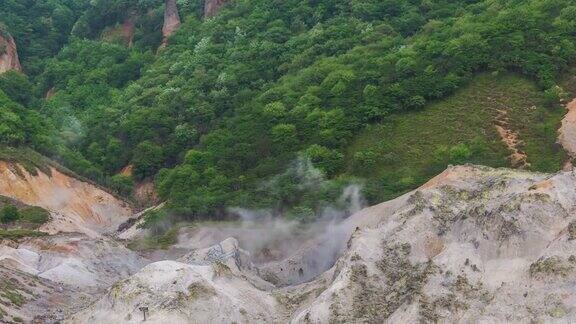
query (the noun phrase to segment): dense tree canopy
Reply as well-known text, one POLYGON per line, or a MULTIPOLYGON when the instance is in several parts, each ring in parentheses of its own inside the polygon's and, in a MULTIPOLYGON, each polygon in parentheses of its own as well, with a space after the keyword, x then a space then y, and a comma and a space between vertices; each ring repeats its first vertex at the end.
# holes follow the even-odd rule
MULTIPOLYGON (((2 19, 19 41, 25 61, 43 63, 31 70, 30 79, 17 75, 0 78, 0 88, 15 102, 2 104, 0 136, 5 144, 15 145, 25 143, 38 147, 50 138, 45 132, 52 130, 51 146, 60 160, 79 172, 100 180, 114 176, 124 165, 134 165, 134 181, 155 177, 160 196, 169 201, 169 207, 193 217, 220 215, 232 204, 317 209, 322 203, 309 203, 311 193, 338 194, 333 188, 345 184, 352 177, 366 175, 365 169, 374 167, 377 158, 370 151, 353 154, 353 167, 348 169, 345 156, 356 135, 369 124, 387 123, 391 116, 420 111, 430 103, 447 97, 480 72, 515 72, 534 80, 541 90, 554 95, 559 77, 576 58, 576 6, 569 0, 345 0, 235 0, 212 19, 201 18, 203 3, 199 0, 178 1, 184 25, 171 38, 168 47, 159 49, 163 1, 152 0, 44 1, 27 1, 35 13, 25 13, 20 1, 7 1, 0 10, 16 14, 2 19), (292 168, 300 160, 310 161, 330 183, 322 187, 298 187, 292 168), (122 24, 129 14, 137 16, 136 46, 129 48, 106 37, 106 30, 122 24), (283 184, 287 196, 265 188, 272 180, 283 184), (37 133, 25 131, 27 119, 54 126, 34 126, 37 133), (54 17, 53 24, 41 25, 43 15, 54 17), (51 89, 56 94, 45 100, 40 99, 51 89), (51 122, 38 117, 39 111, 49 117, 51 122), (30 83, 35 85, 36 93, 30 93, 30 83), (32 107, 25 114, 21 105, 32 107), (56 56, 48 58, 64 45, 56 56)), ((466 146, 447 148, 442 164, 467 162, 474 153, 466 146)), ((125 191, 132 183, 115 177, 115 185, 125 191)), ((414 184, 409 181, 399 192, 414 184)))

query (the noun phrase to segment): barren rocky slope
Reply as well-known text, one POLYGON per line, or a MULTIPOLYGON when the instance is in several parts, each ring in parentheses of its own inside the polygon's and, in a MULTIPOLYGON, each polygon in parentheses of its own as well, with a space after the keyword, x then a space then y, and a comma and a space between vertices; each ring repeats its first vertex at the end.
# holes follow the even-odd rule
POLYGON ((1 161, 0 166, 0 195, 12 198, 14 202, 41 207, 50 212, 50 220, 38 229, 49 236, 24 238, 16 240, 0 239, 0 323, 19 322, 54 323, 66 317, 72 312, 81 308, 120 279, 132 275, 148 262, 106 235, 115 232, 120 224, 133 216, 131 207, 125 202, 95 186, 63 173, 52 166, 47 174, 41 170, 30 172, 20 164, 1 161))
POLYGON ((318 242, 308 242, 275 267, 254 266, 236 244, 223 243, 193 257, 150 264, 135 275, 118 283, 96 303, 72 317, 70 323, 105 322, 139 323, 143 318, 142 307, 146 308, 149 323, 226 322, 292 322, 296 323, 359 322, 469 322, 488 322, 575 321, 576 299, 572 287, 576 278, 575 229, 576 174, 568 172, 551 175, 473 166, 460 166, 450 168, 419 189, 392 201, 363 210, 338 225, 336 246, 341 249, 335 264, 309 282, 285 285, 315 267, 330 235, 318 237, 318 242), (277 279, 276 286, 261 283, 262 268, 277 279))
POLYGON ((51 212, 52 220, 43 226, 42 230, 52 234, 60 232, 77 232, 86 234, 92 237, 97 237, 104 233, 115 232, 119 225, 127 220, 134 213, 127 203, 96 187, 61 172, 54 167, 50 167, 49 175, 39 169, 36 174, 32 174, 21 165, 0 161, 0 194, 20 201, 29 205, 41 207, 51 212))

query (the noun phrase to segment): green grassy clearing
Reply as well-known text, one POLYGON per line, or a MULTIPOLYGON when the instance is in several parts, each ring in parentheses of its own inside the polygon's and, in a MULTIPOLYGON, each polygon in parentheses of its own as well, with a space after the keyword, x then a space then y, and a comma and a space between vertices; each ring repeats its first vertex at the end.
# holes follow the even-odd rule
POLYGON ((564 112, 560 107, 552 108, 545 107, 542 92, 538 90, 534 83, 516 75, 504 75, 482 74, 477 77, 468 85, 449 98, 430 105, 421 111, 393 116, 384 123, 367 127, 357 138, 347 153, 348 173, 370 178, 366 191, 371 201, 380 201, 393 198, 417 187, 446 168, 448 164, 472 163, 496 167, 511 166, 507 158, 510 153, 501 140, 494 126, 494 120, 498 114, 497 110, 505 110, 509 118, 509 128, 517 133, 523 144, 519 145, 520 149, 526 152, 531 170, 550 172, 559 170, 566 154, 555 144, 557 130, 564 112))

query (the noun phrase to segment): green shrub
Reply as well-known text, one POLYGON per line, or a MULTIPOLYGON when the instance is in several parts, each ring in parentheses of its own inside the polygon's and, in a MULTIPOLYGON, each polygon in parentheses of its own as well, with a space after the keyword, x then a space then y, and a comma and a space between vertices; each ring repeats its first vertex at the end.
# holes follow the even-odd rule
POLYGON ((0 212, 0 222, 5 224, 7 223, 11 223, 18 220, 20 217, 20 215, 18 210, 15 206, 11 205, 5 205, 0 212))
POLYGON ((332 176, 336 174, 342 168, 344 156, 336 150, 332 150, 320 145, 314 144, 307 148, 303 153, 306 157, 310 159, 314 166, 319 168, 325 172, 328 176, 332 176))
POLYGON ((125 196, 129 196, 132 192, 134 186, 134 182, 130 176, 120 175, 116 175, 110 178, 110 187, 121 195, 125 196))
POLYGON ((171 246, 177 243, 178 231, 178 227, 174 226, 161 234, 153 234, 138 240, 133 241, 128 244, 128 248, 139 251, 146 250, 156 250, 161 249, 166 250, 171 246))
POLYGON ((576 221, 572 221, 568 226, 568 236, 569 240, 573 240, 576 239, 576 221))
POLYGON ((164 154, 162 148, 156 144, 152 142, 148 141, 144 141, 139 144, 135 149, 134 154, 132 161, 134 168, 134 176, 138 179, 142 179, 155 174, 161 166, 164 158, 164 154))
POLYGON ((167 213, 162 209, 157 209, 155 210, 151 210, 145 213, 143 217, 144 221, 138 226, 140 228, 151 229, 162 221, 166 219, 167 215, 167 213))
POLYGON ((354 169, 360 174, 370 174, 370 169, 374 168, 378 161, 378 157, 376 152, 372 150, 362 150, 364 151, 359 151, 355 153, 353 157, 353 161, 354 169))
POLYGON ((558 105, 561 101, 567 98, 568 96, 567 92, 562 88, 561 87, 556 85, 544 91, 544 98, 545 102, 549 107, 553 107, 558 105))
POLYGON ((450 163, 455 164, 462 164, 468 161, 468 160, 472 154, 471 150, 470 149, 466 144, 462 143, 455 146, 451 147, 449 151, 450 163))

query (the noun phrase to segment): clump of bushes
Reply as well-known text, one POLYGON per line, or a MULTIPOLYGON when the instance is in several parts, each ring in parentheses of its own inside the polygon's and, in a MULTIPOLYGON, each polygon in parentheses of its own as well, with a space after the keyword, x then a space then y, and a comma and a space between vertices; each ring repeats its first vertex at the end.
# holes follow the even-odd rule
POLYGON ((11 204, 6 204, 0 211, 0 223, 5 224, 11 224, 17 222, 22 222, 34 225, 39 226, 45 223, 49 220, 50 216, 49 212, 43 208, 37 207, 29 207, 21 209, 20 210, 15 206, 11 204))
POLYGON ((12 223, 20 219, 20 214, 18 210, 15 206, 11 205, 5 205, 0 212, 0 222, 4 224, 11 223, 12 223))
POLYGON ((110 187, 114 190, 119 194, 126 197, 130 196, 132 192, 134 187, 134 183, 133 179, 129 176, 121 175, 116 175, 110 178, 110 187))

